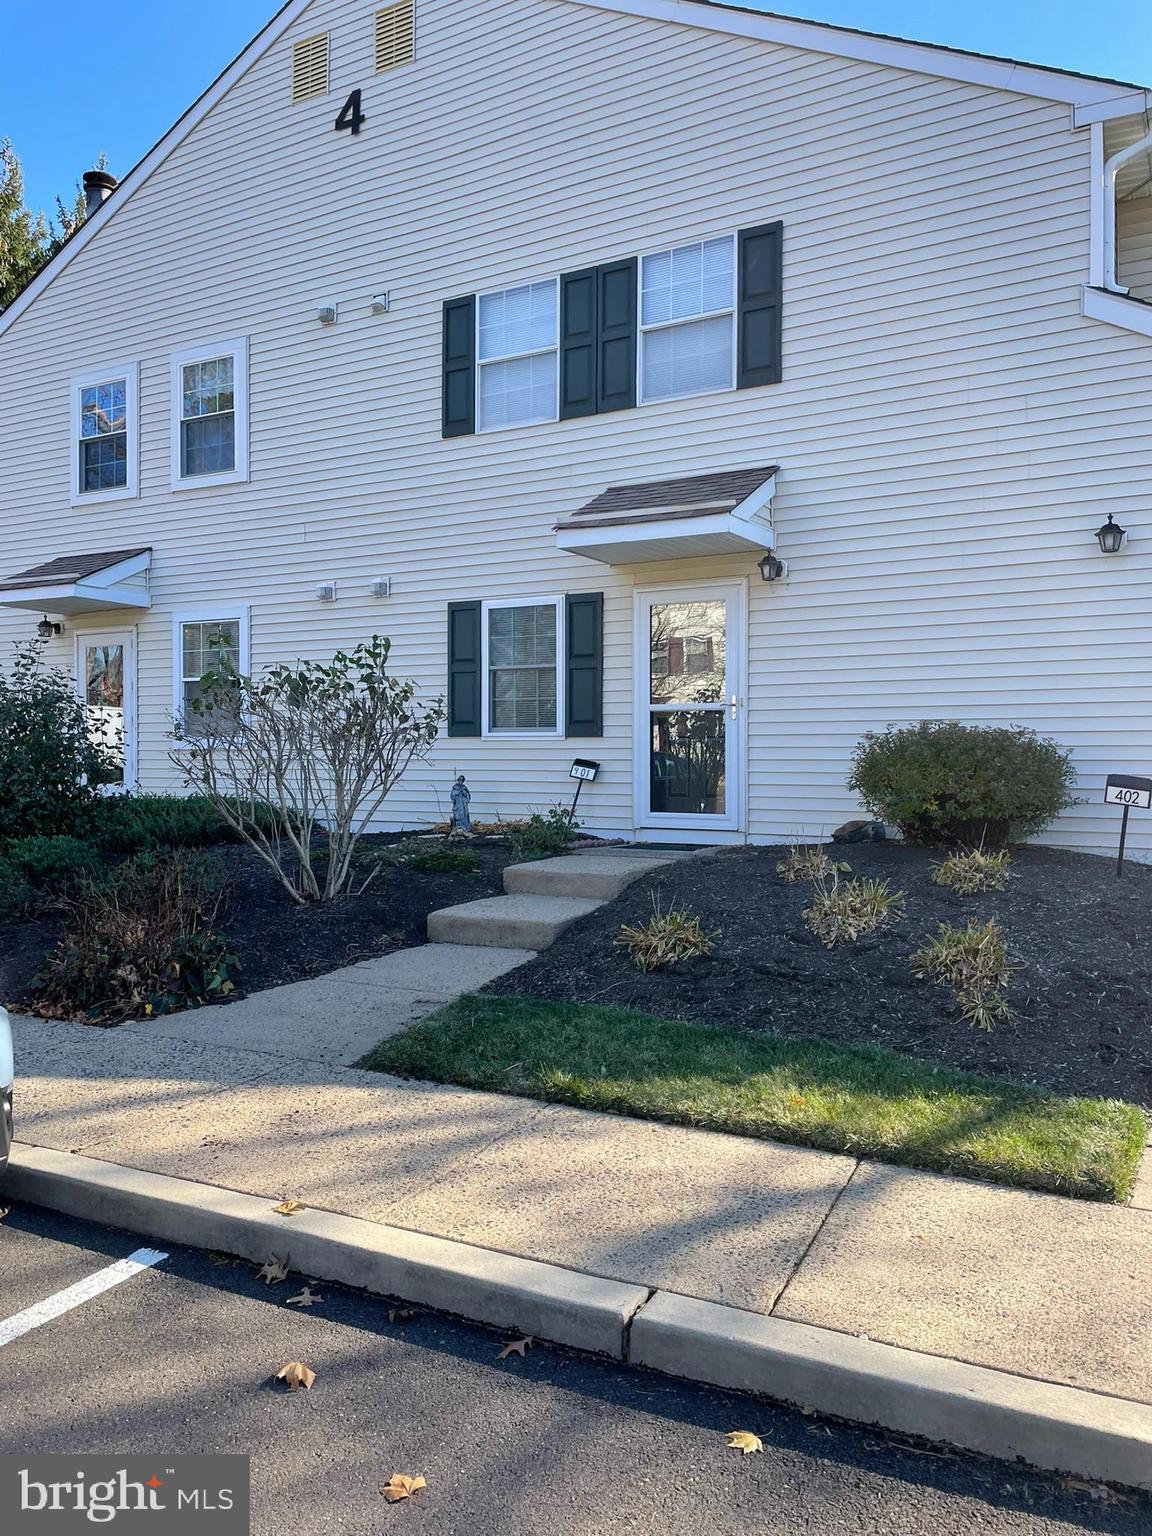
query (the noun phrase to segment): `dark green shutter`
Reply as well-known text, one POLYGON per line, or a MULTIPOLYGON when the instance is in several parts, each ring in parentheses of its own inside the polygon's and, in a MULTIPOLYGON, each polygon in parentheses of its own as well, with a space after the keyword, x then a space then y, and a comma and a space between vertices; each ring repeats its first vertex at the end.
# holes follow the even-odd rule
POLYGON ((448 736, 480 736, 482 732, 481 711, 481 603, 477 600, 448 603, 448 736))
POLYGON ((637 297, 637 260, 633 258, 599 267, 597 277, 598 299, 598 366, 596 410, 601 413, 634 407, 636 403, 637 297))
POLYGON ((782 254, 783 224, 777 222, 740 231, 738 238, 739 257, 738 352, 737 384, 740 389, 776 383, 782 379, 782 254))
POLYGON ((566 419, 634 407, 636 403, 637 262, 630 259, 561 276, 560 417, 566 419))
POLYGON ((560 282, 561 309, 560 378, 560 418, 565 419, 593 414, 597 408, 598 291, 597 270, 593 269, 562 275, 560 282))
POLYGON ((568 594, 566 605, 566 735, 570 737, 599 737, 603 735, 603 593, 568 594))
POLYGON ((442 387, 443 437, 473 434, 475 430, 475 296, 469 296, 445 302, 443 310, 443 378, 442 387))

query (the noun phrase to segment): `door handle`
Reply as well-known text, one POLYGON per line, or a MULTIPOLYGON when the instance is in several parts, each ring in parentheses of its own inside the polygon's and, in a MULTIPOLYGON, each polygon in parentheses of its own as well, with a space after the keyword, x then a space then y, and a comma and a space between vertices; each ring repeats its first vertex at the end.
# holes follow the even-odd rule
POLYGON ((738 710, 738 697, 734 692, 730 699, 730 704, 731 718, 734 722, 737 718, 738 710))

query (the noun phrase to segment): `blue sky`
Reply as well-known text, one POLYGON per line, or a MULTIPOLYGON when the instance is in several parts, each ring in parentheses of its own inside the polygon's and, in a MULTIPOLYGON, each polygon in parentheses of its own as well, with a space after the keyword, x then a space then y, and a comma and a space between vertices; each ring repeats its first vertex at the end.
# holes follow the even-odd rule
MULTIPOLYGON (((30 204, 51 209, 56 193, 68 194, 83 171, 104 152, 115 175, 128 170, 273 14, 278 0, 197 0, 192 6, 169 0, 103 0, 94 11, 90 0, 18 0, 3 7, 6 44, 0 59, 0 136, 10 135, 23 162, 30 204)), ((794 5, 778 0, 772 4, 749 6, 1103 75, 1152 84, 1152 6, 1137 0, 963 0, 804 0, 794 5)))

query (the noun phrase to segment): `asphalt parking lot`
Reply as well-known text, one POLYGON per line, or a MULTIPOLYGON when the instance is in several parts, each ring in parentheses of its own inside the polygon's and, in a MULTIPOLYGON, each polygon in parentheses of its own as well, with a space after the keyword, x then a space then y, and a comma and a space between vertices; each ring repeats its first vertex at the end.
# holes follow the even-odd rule
POLYGON ((0 1224, 0 1451, 25 1453, 241 1451, 252 1456, 253 1530, 259 1533, 371 1533, 413 1527, 458 1536, 593 1536, 618 1532, 662 1536, 670 1530, 734 1536, 1055 1536, 1083 1532, 1149 1536, 1152 1502, 930 1447, 903 1447, 884 1433, 830 1423, 734 1394, 689 1385, 541 1344, 499 1360, 507 1335, 318 1283, 309 1309, 287 1304, 304 1289, 300 1277, 265 1286, 252 1264, 163 1245, 168 1257, 45 1321, 43 1304, 145 1246, 148 1241, 28 1207, 15 1207, 0 1224), (290 1394, 270 1380, 279 1367, 298 1359, 317 1373, 312 1391, 290 1394), (428 1486, 409 1502, 387 1504, 379 1491, 394 1472, 424 1476, 428 1486), (744 1456, 726 1448, 725 1431, 751 1430, 763 1439, 763 1453, 744 1456))

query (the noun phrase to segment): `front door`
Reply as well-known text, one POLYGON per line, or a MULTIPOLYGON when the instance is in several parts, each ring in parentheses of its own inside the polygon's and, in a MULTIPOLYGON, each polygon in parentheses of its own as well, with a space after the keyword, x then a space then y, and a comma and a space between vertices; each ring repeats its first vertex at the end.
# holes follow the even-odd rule
POLYGON ((744 643, 746 589, 741 581, 696 587, 674 587, 637 593, 636 644, 637 826, 696 835, 710 831, 737 831, 743 827, 744 643))
POLYGON ((132 788, 136 781, 135 635, 132 630, 79 633, 76 637, 78 686, 92 739, 105 750, 107 766, 100 787, 110 793, 132 788))

